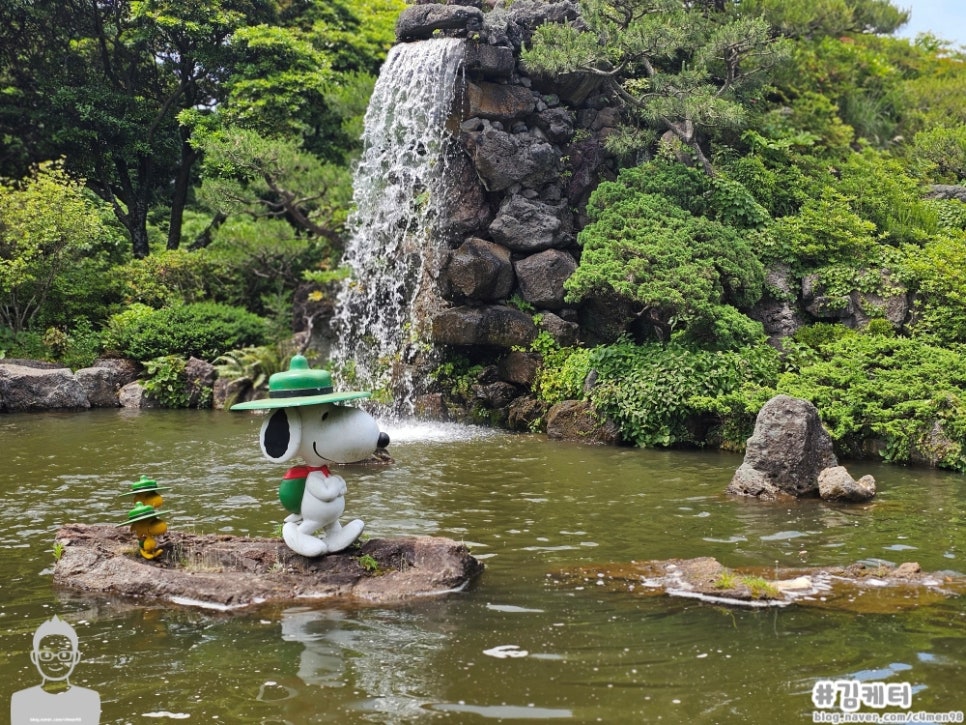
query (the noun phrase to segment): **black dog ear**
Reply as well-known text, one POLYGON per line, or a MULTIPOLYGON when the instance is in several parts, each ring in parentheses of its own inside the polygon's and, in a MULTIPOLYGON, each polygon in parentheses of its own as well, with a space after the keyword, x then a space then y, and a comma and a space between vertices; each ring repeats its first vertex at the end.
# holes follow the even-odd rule
POLYGON ((262 425, 260 433, 260 445, 264 456, 274 462, 283 462, 293 458, 300 444, 302 429, 301 417, 297 409, 293 408, 287 409, 283 408, 275 411, 262 425))

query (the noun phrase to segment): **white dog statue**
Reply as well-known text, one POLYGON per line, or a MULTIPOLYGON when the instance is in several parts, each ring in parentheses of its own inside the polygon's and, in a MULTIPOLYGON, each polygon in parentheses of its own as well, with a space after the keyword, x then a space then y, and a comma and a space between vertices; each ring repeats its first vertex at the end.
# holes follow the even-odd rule
POLYGON ((376 420, 362 409, 338 405, 334 403, 370 396, 368 392, 333 392, 330 373, 326 370, 310 369, 305 358, 297 354, 291 361, 289 371, 270 376, 268 398, 233 405, 231 410, 275 409, 262 425, 259 437, 261 451, 266 458, 275 462, 285 462, 299 456, 306 464, 293 467, 286 474, 279 489, 280 502, 292 513, 285 519, 282 532, 287 547, 304 556, 314 557, 343 550, 356 541, 363 532, 364 523, 358 518, 343 526, 339 520, 345 509, 346 485, 344 479, 329 470, 328 465, 358 462, 371 457, 376 450, 389 446, 388 435, 380 431, 376 420))

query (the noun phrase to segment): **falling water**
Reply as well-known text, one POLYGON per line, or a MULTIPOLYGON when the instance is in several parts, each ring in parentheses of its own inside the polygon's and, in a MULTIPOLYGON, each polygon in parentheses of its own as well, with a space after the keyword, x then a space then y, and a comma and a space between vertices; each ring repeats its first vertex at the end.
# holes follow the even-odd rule
POLYGON ((460 40, 443 38, 397 45, 390 51, 374 90, 365 119, 364 152, 354 179, 354 214, 350 221, 352 232, 343 261, 352 274, 341 290, 333 322, 338 337, 332 356, 337 372, 354 385, 390 394, 396 412, 411 413, 414 364, 425 369, 430 350, 428 328, 439 301, 435 282, 440 258, 448 246, 445 236, 447 159, 454 143, 446 127, 454 107, 464 47, 460 40))

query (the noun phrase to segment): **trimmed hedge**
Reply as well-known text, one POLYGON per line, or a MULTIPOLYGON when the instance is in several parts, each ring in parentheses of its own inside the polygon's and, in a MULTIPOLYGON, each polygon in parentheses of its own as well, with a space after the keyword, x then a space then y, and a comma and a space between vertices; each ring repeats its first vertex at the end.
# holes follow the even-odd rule
POLYGON ((144 361, 167 355, 177 355, 184 358, 195 357, 211 361, 227 351, 243 347, 263 345, 268 342, 268 327, 264 319, 243 309, 217 303, 203 302, 156 309, 138 303, 111 318, 105 337, 104 347, 125 356, 144 361))

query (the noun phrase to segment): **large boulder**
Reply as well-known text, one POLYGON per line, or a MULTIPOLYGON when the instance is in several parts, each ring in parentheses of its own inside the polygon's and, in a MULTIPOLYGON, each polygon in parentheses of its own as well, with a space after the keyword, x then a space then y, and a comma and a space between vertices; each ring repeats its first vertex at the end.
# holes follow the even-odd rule
POLYGON ((102 367, 91 367, 77 370, 74 375, 84 392, 91 407, 116 407, 120 405, 118 396, 121 386, 113 370, 102 367))
POLYGON ((747 441, 744 461, 737 470, 727 489, 729 493, 769 499, 785 496, 816 496, 819 492, 819 475, 824 469, 838 465, 830 437, 823 427, 817 410, 811 402, 785 395, 778 395, 769 400, 758 413, 753 434, 747 441))
POLYGON ((569 253, 556 249, 549 249, 521 259, 514 263, 514 267, 523 300, 542 309, 561 309, 565 303, 565 293, 564 284, 576 270, 577 262, 569 253))
POLYGON ((122 387, 119 392, 119 405, 124 408, 133 409, 158 408, 163 407, 159 401, 148 393, 142 383, 138 381, 134 381, 122 387))
POLYGON ((445 310, 433 319, 432 328, 433 339, 438 344, 462 346, 476 345, 505 348, 521 347, 529 345, 536 337, 537 329, 531 317, 522 311, 502 305, 490 305, 481 307, 458 307, 445 310))
POLYGON ((0 410, 9 412, 56 409, 85 409, 91 406, 84 388, 68 368, 51 368, 31 367, 21 364, 11 364, 0 361, 0 410))
POLYGON ((495 241, 514 251, 531 253, 554 247, 568 246, 573 243, 572 225, 567 206, 563 204, 552 205, 522 196, 511 196, 501 206, 489 229, 491 235, 495 241))
POLYGON ((479 8, 456 5, 448 5, 436 3, 428 3, 419 5, 410 5, 403 10, 397 19, 395 30, 397 42, 406 42, 429 39, 439 32, 447 35, 464 36, 469 33, 481 31, 483 24, 483 13, 479 8))
POLYGON ((540 354, 520 351, 513 351, 500 361, 498 368, 498 372, 500 379, 520 385, 531 386, 536 378, 537 373, 541 366, 542 358, 540 354))
POLYGON ((189 396, 189 407, 196 408, 210 406, 212 395, 212 390, 218 375, 214 365, 204 360, 193 357, 187 361, 183 375, 187 392, 189 396))
POLYGON ((477 238, 470 238, 450 254, 444 267, 443 281, 449 298, 459 300, 467 299, 481 301, 504 299, 508 297, 513 288, 515 278, 509 250, 492 242, 477 238))

